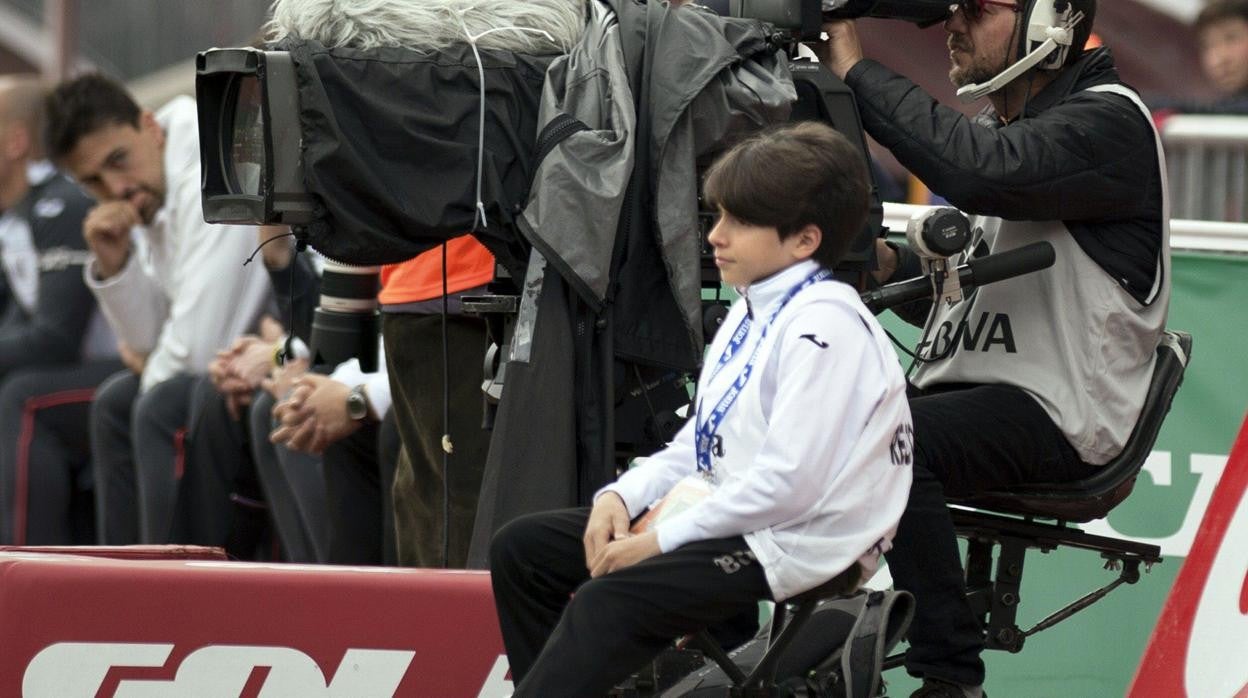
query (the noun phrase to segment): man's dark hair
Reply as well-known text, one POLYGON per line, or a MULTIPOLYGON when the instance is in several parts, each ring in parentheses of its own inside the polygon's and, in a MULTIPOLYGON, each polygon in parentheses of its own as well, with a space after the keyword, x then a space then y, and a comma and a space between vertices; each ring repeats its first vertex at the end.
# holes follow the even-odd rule
POLYGON ((1083 12, 1084 18, 1074 29, 1073 41, 1065 61, 1065 65, 1070 65, 1077 61, 1083 54, 1087 43, 1093 31, 1097 5, 1096 0, 1070 0, 1072 6, 1073 13, 1083 12))
POLYGON ((120 83, 99 73, 91 73, 61 83, 47 97, 45 115, 45 142, 48 156, 55 161, 62 160, 73 151, 83 137, 109 125, 131 125, 138 129, 141 109, 120 83))
POLYGON ((705 198, 745 224, 777 228, 781 240, 791 237, 808 224, 815 224, 822 231, 822 242, 812 257, 822 266, 830 269, 840 260, 862 229, 868 212, 870 187, 867 168, 862 152, 843 135, 825 124, 814 122, 801 122, 764 130, 738 143, 718 159, 707 174, 704 189, 705 198))
POLYGON ((1240 19, 1248 22, 1248 0, 1211 0, 1198 15, 1195 21, 1194 28, 1198 33, 1213 24, 1232 19, 1240 19))

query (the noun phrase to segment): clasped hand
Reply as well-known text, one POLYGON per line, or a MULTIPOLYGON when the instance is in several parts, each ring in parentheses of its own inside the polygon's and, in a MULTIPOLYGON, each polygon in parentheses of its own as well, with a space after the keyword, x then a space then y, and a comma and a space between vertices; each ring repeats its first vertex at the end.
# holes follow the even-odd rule
POLYGON ((215 388, 225 399, 227 410, 233 419, 239 419, 244 408, 250 405, 254 391, 269 377, 273 367, 273 346, 276 340, 281 337, 284 331, 280 324, 266 316, 262 319, 260 336, 246 335, 238 338, 228 349, 218 352, 215 358, 208 366, 208 374, 215 388))
POLYGON ((592 577, 598 577, 630 566, 661 553, 656 531, 634 534, 629 531, 630 522, 626 506, 621 498, 613 492, 605 492, 594 502, 583 538, 586 563, 592 577))
POLYGON ((279 425, 270 433, 270 441, 296 451, 319 454, 329 446, 359 429, 361 425, 347 414, 346 405, 350 387, 323 375, 308 373, 296 380, 289 396, 274 405, 273 416, 279 425))

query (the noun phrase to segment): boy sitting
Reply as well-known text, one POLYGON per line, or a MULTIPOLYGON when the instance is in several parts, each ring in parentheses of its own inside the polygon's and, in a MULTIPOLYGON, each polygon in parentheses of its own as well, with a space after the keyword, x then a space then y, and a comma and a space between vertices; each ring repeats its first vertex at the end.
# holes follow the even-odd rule
POLYGON ((704 191, 721 213, 708 238, 723 280, 741 293, 711 346, 697 388, 694 414, 671 444, 596 493, 593 507, 523 516, 500 530, 491 546, 491 572, 500 626, 519 696, 601 696, 678 637, 752 610, 760 599, 784 600, 846 573, 852 589, 873 572, 880 553, 888 547, 911 485, 911 424, 903 376, 885 334, 851 287, 831 279, 831 270, 864 224, 868 201, 867 171, 861 154, 842 135, 820 123, 803 123, 756 134, 729 150, 709 171, 704 191), (630 533, 630 522, 671 491, 657 515, 630 533))

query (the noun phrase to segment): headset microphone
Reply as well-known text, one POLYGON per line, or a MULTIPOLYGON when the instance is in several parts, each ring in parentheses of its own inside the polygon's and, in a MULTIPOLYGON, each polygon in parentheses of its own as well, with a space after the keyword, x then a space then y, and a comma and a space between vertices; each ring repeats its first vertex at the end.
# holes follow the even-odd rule
POLYGON ((1001 89, 1030 69, 1038 65, 1043 69, 1057 69, 1061 67, 1074 39, 1074 29, 1084 18, 1084 12, 1073 12, 1069 2, 1064 3, 1065 9, 1057 11, 1058 0, 1039 0, 1028 15, 1024 47, 1030 50, 1025 56, 988 81, 966 85, 957 90, 957 96, 965 103, 971 103, 1001 89))

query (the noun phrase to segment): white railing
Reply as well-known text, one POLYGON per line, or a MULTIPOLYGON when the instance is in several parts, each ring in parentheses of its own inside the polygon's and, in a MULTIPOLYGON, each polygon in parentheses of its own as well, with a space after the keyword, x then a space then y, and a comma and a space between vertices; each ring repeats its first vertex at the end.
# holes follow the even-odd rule
MULTIPOLYGON (((1177 250, 1224 252, 1248 254, 1248 223, 1233 223, 1175 219, 1171 223, 1171 248, 1177 250)), ((907 222, 915 214, 925 210, 930 207, 914 205, 886 203, 884 207, 884 223, 892 232, 904 234, 907 222)))
POLYGON ((1212 115, 1176 115, 1165 119, 1161 135, 1165 146, 1172 207, 1172 214, 1175 218, 1220 221, 1248 222, 1248 116, 1212 115))

